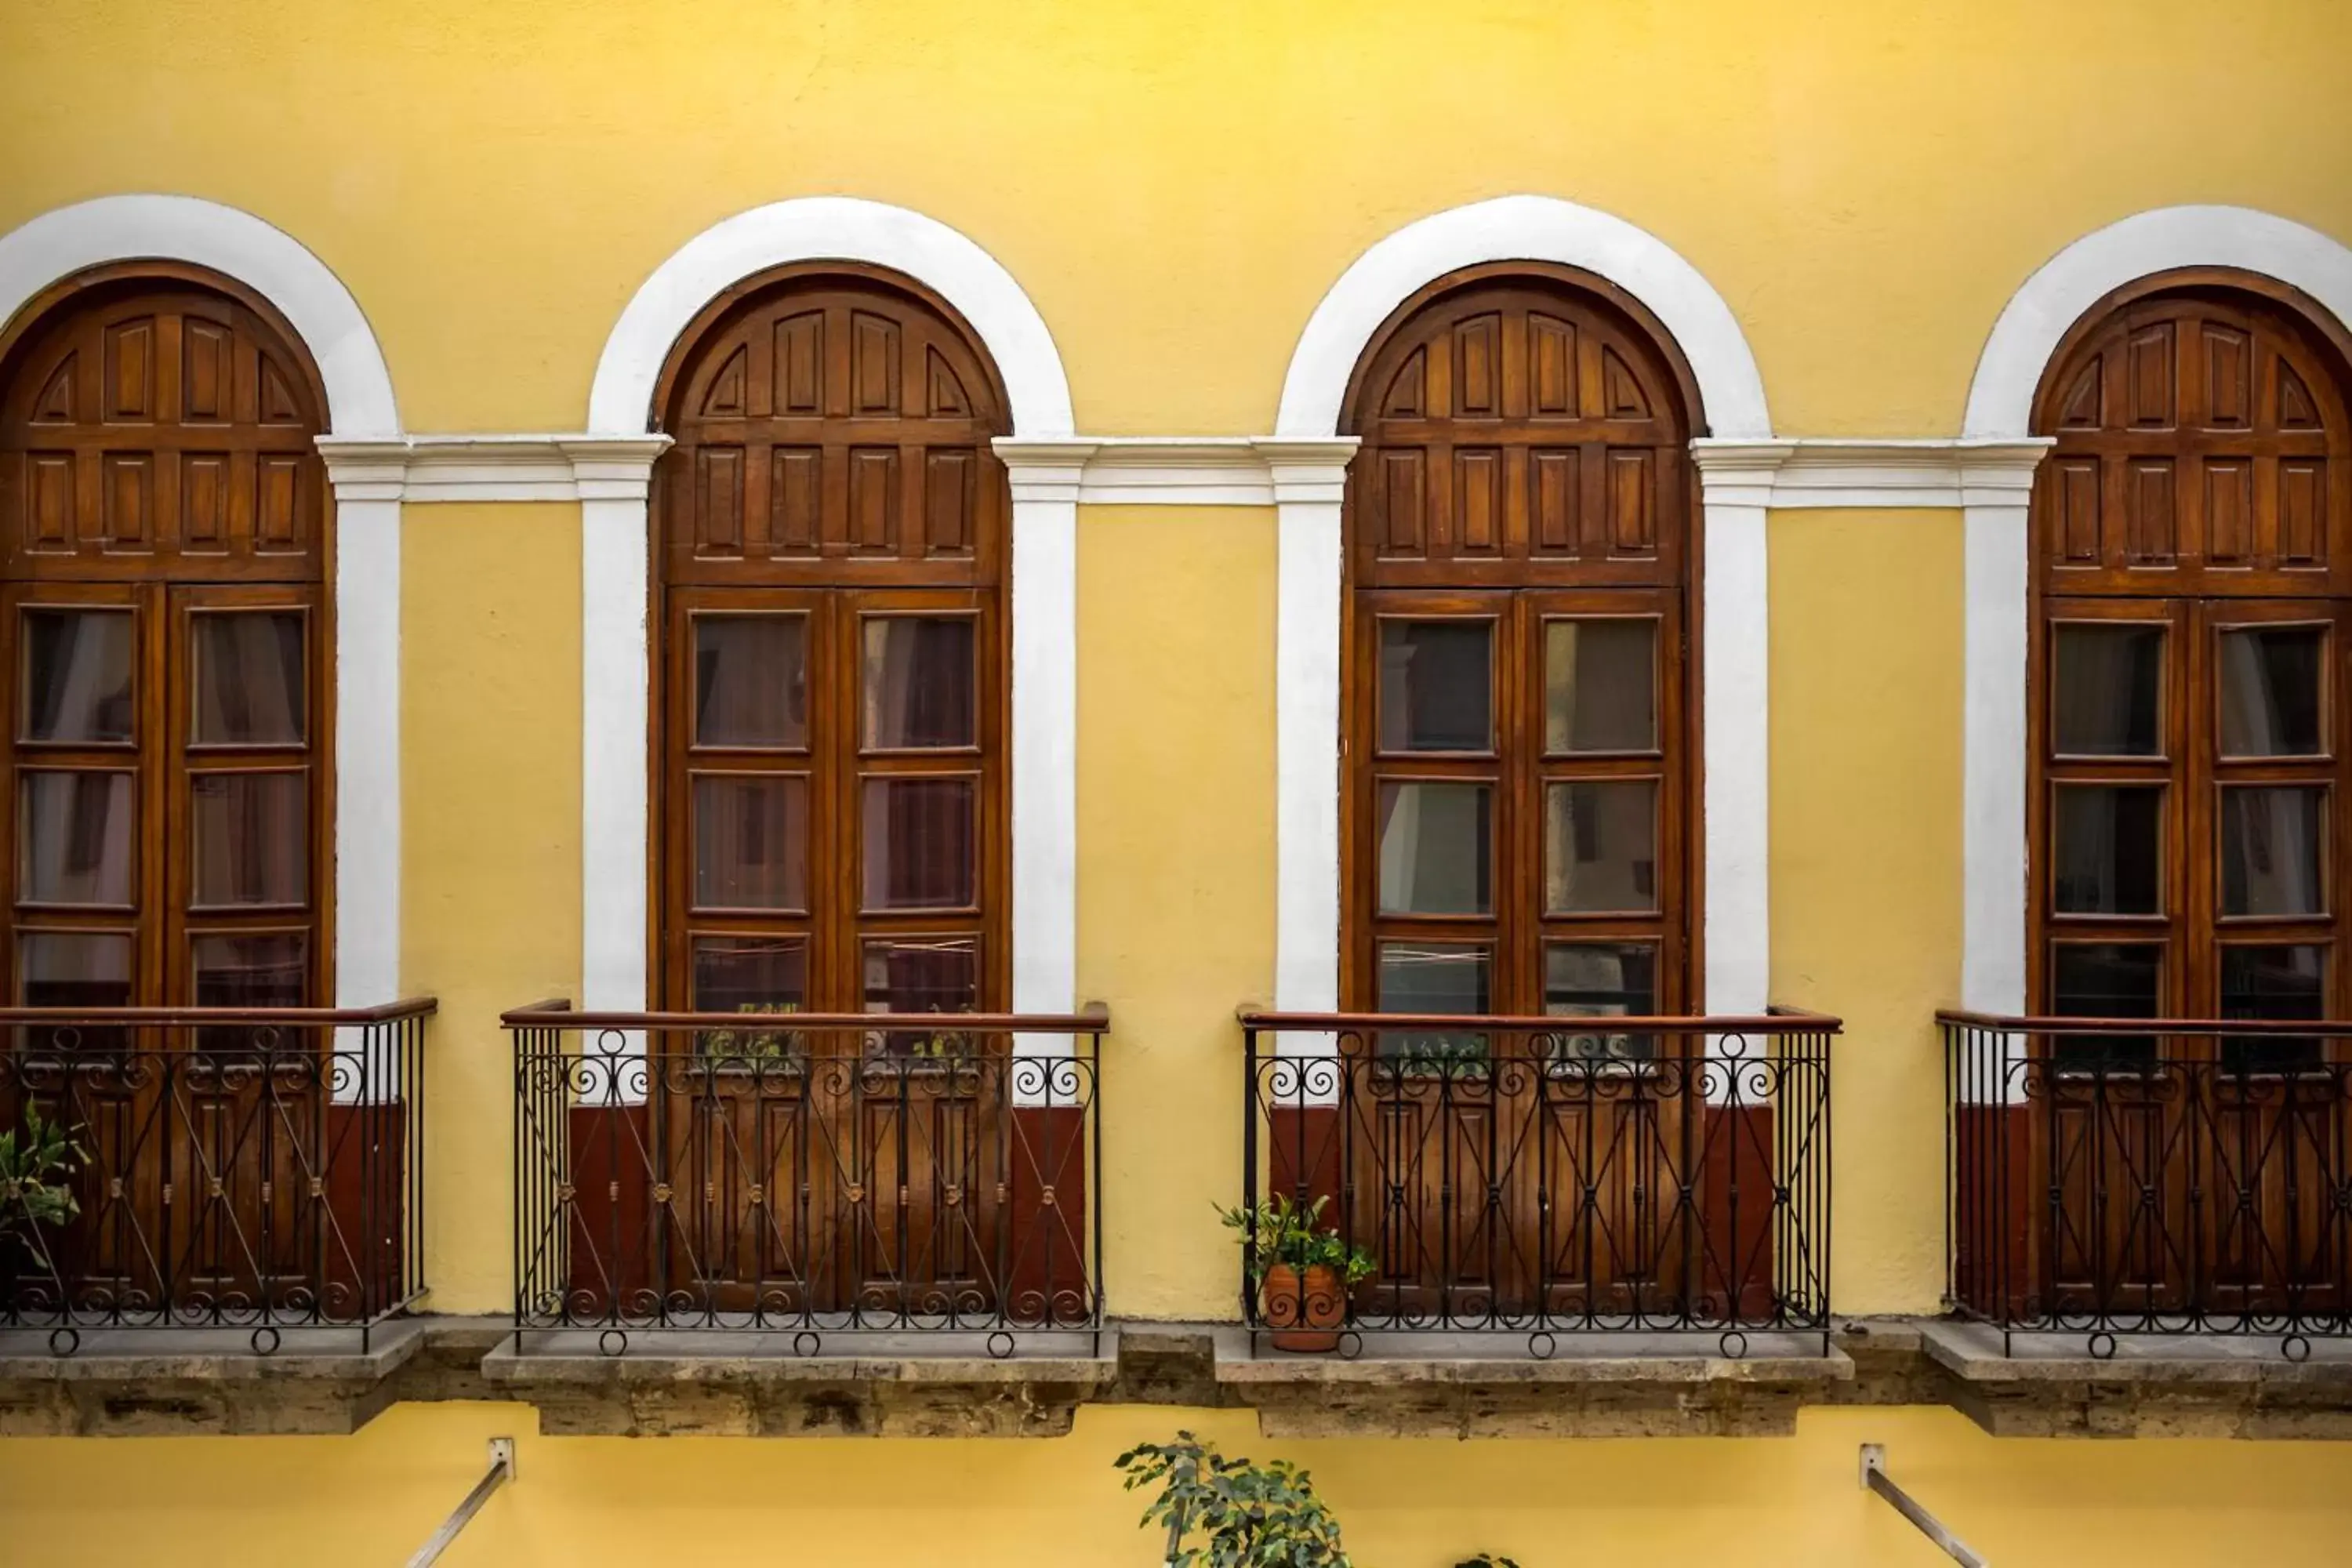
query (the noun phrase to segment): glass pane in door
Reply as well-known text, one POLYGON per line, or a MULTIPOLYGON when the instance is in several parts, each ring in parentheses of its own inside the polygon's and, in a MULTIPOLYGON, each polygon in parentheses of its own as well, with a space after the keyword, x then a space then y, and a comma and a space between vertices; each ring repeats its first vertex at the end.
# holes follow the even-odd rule
POLYGON ((65 744, 121 744, 134 740, 133 684, 134 617, 129 609, 97 610, 45 608, 26 610, 22 616, 23 659, 19 733, 26 742, 65 744))
POLYGON ((2220 634, 2218 659, 2221 745, 2223 756, 2243 758, 2316 755, 2326 750, 2323 726, 2326 632, 2318 626, 2236 627, 2220 634))
POLYGON ((285 746, 303 743, 306 728, 304 616, 295 611, 206 611, 190 616, 193 700, 189 742, 195 746, 285 746))
POLYGON ((2052 743, 2056 754, 2067 756, 2152 756, 2164 754, 2163 675, 2166 627, 2147 625, 2075 623, 2059 625, 2054 630, 2053 657, 2052 743))
POLYGON ((308 779, 304 772, 201 773, 190 776, 190 826, 194 870, 191 907, 299 906, 308 902, 308 779))
POLYGON ((135 779, 130 772, 27 770, 20 773, 18 900, 26 904, 129 908, 134 903, 135 779))
POLYGON ((1560 619, 1545 622, 1545 749, 1549 754, 1654 752, 1658 747, 1656 621, 1633 618, 1560 619))
POLYGON ((1491 911, 1491 785, 1476 783, 1410 781, 1382 783, 1378 797, 1379 909, 1385 914, 1484 915, 1491 911))
POLYGON ((2221 791, 2221 914, 2232 917, 2286 917, 2324 913, 2325 819, 2327 793, 2323 786, 2227 786, 2221 791))
POLYGON ((862 741, 866 749, 889 751, 970 747, 977 742, 975 644, 976 624, 971 616, 869 616, 863 625, 862 741))
POLYGON ((1378 742, 1381 752, 1490 752, 1493 748, 1493 623, 1486 621, 1382 619, 1379 622, 1378 742))
POLYGON ((807 702, 805 657, 806 616, 799 614, 743 615, 705 614, 692 617, 695 688, 692 744, 708 748, 803 749, 807 745, 807 702))

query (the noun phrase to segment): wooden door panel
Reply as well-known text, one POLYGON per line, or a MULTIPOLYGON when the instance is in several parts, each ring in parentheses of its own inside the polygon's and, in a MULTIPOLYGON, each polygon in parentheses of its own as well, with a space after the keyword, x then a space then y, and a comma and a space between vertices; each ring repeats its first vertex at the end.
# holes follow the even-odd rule
MULTIPOLYGON (((1639 953, 1649 980, 1638 1013, 1685 1007, 1697 880, 1687 825, 1696 710, 1680 621, 1694 552, 1686 440, 1696 426, 1696 392, 1669 340, 1635 301, 1570 269, 1497 265, 1442 279, 1400 308, 1360 362, 1342 426, 1361 437, 1346 495, 1348 785, 1343 797, 1343 1007, 1383 1007, 1381 952, 1489 953, 1484 1012, 1528 1015, 1551 1008, 1549 973, 1556 952, 1639 953), (1573 706, 1549 689, 1549 627, 1584 620, 1654 627, 1648 742, 1551 744, 1548 729, 1573 706), (1425 622, 1488 626, 1492 741, 1473 750, 1420 749, 1384 732, 1384 686, 1440 650, 1387 642, 1389 628, 1425 622), (1404 815, 1401 790, 1490 789, 1490 897, 1485 908, 1402 906, 1381 892, 1387 837, 1443 821, 1430 795, 1404 815), (1650 791, 1650 841, 1600 846, 1602 800, 1622 806, 1626 789, 1650 791), (1646 884, 1642 895, 1561 892, 1604 883, 1646 884), (1580 884, 1554 858, 1591 857, 1598 868, 1580 884)), ((1486 1066, 1419 1080, 1411 1073, 1371 1076, 1370 1125, 1355 1142, 1358 1190, 1375 1194, 1381 1269, 1373 1294, 1403 1310, 1479 1314, 1622 1302, 1681 1287, 1669 1193, 1691 1130, 1676 1107, 1622 1103, 1538 1059, 1546 1046, 1523 1035, 1493 1040, 1486 1066)), ((1612 834, 1642 816, 1611 810, 1612 834)), ((1606 1012, 1580 995, 1563 1005, 1606 1012)))
MULTIPOLYGON (((2037 397, 2034 429, 2055 438, 2033 491, 2032 952, 2031 990, 2041 1010, 2062 1010, 2053 940, 2147 944, 2163 952, 2163 981, 2147 1010, 2191 1018, 2343 1016, 2352 997, 2336 936, 2352 864, 2337 813, 2352 749, 2347 680, 2346 544, 2352 507, 2340 480, 2349 423, 2343 394, 2350 339, 2267 280, 2210 270, 2147 279, 2101 302, 2063 340, 2037 397), (2137 621, 2168 627, 2160 756, 2066 756, 2054 742, 2053 647, 2065 626, 2137 621), (2145 915, 2063 909, 2054 791, 2110 781, 2163 787, 2162 908, 2145 915), (2254 670, 2244 637, 2310 628, 2328 638, 2319 689, 2288 683, 2322 718, 2319 745, 2257 738, 2239 756, 2221 744, 2224 706, 2285 677, 2254 670), (2312 1013, 2264 1009, 2306 1005, 2232 993, 2231 954, 2266 946, 2323 955, 2312 1013), (2317 900, 2299 891, 2300 839, 2253 816, 2263 790, 2322 791, 2317 900)), ((2037 1279, 2060 1309, 2271 1310, 2326 1269, 2341 1270, 2329 1202, 2345 1110, 2256 1044, 2204 1035, 2136 1047, 2147 1062, 2055 1069, 2034 1109, 2034 1176, 2037 1279)))

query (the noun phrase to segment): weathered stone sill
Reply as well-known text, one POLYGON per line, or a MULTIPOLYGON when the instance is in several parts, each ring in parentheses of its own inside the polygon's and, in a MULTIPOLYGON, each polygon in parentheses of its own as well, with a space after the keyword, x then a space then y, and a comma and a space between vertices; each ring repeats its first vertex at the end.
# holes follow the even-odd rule
POLYGON ((1823 1405, 1949 1405, 1996 1436, 2352 1438, 2352 1343, 2316 1342, 2311 1360, 2290 1363, 2269 1340, 2126 1338, 2111 1359, 2090 1358, 2080 1337, 2021 1339, 2006 1357, 1996 1331, 1948 1321, 1888 1319, 1843 1323, 1826 1357, 1813 1340, 1761 1339, 1738 1359, 1720 1355, 1710 1340, 1566 1335, 1549 1360, 1479 1337, 1394 1336, 1351 1358, 1275 1352, 1229 1325, 1132 1323, 992 1359, 981 1349, 913 1338, 827 1344, 819 1355, 743 1336, 640 1336, 622 1356, 599 1355, 593 1339, 516 1343, 511 1326, 499 1319, 423 1317, 385 1326, 362 1354, 354 1337, 289 1336, 274 1355, 254 1355, 242 1336, 151 1333, 92 1336, 77 1356, 52 1357, 37 1332, 0 1332, 0 1436, 341 1435, 398 1403, 460 1399, 529 1403, 549 1435, 1052 1436, 1066 1433, 1081 1403, 1255 1409, 1269 1437, 1769 1436, 1791 1432, 1801 1409, 1823 1405))

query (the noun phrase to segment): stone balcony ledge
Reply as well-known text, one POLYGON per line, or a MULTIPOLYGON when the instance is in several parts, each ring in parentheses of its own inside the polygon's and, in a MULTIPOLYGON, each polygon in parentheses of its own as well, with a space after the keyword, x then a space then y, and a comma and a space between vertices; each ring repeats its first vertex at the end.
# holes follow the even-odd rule
POLYGON ((1215 1380, 1238 1403, 1256 1408, 1267 1436, 1778 1436, 1791 1433, 1802 1405, 1825 1403, 1829 1389, 1854 1379, 1854 1363, 1840 1350, 1823 1354, 1819 1336, 1757 1333, 1738 1358, 1721 1353, 1715 1334, 1559 1334, 1546 1357, 1530 1354, 1526 1336, 1461 1333, 1371 1334, 1355 1355, 1297 1355, 1251 1344, 1238 1329, 1217 1331, 1215 1380))
POLYGON ((1918 1326, 1924 1355, 1946 1375, 1949 1401, 1994 1436, 2152 1436, 2352 1439, 2352 1342, 2314 1337, 2305 1360, 2288 1360, 2277 1336, 2115 1334, 2111 1355, 2093 1356, 2087 1333, 2016 1333, 2005 1346, 2000 1330, 1982 1323, 1932 1320, 1918 1326))
POLYGON ((55 1353, 45 1329, 0 1330, 0 1436, 339 1435, 353 1432, 387 1405, 396 1374, 425 1351, 431 1319, 389 1320, 362 1339, 358 1330, 288 1328, 278 1331, 268 1354, 256 1349, 253 1333, 242 1329, 84 1330, 72 1354, 55 1353))
POLYGON ((1233 1324, 1120 1322, 1096 1335, 1022 1336, 1010 1356, 992 1356, 982 1336, 827 1333, 815 1346, 783 1334, 636 1333, 621 1354, 604 1354, 594 1332, 516 1334, 506 1318, 422 1316, 382 1324, 362 1351, 355 1331, 285 1331, 273 1354, 257 1355, 244 1331, 87 1331, 76 1354, 53 1355, 40 1329, 0 1330, 0 1436, 340 1435, 399 1402, 462 1399, 531 1404, 548 1434, 1052 1436, 1069 1431, 1077 1405, 1097 1403, 1255 1409, 1267 1436, 1760 1436, 1790 1433, 1801 1408, 1824 1405, 1948 1405, 1997 1436, 2166 1436, 2352 1439, 2352 1342, 2314 1338, 2308 1360, 2288 1361, 2273 1337, 2119 1335, 2112 1357, 2091 1357, 2084 1336, 2017 1335, 2004 1352, 1999 1331, 1980 1324, 1911 1317, 1841 1321, 1828 1355, 1815 1336, 1753 1335, 1742 1356, 1724 1356, 1713 1335, 1561 1335, 1538 1360, 1522 1335, 1371 1334, 1352 1356, 1278 1352, 1233 1324))
POLYGON ((798 1353, 792 1334, 698 1333, 688 1331, 634 1335, 625 1352, 605 1354, 593 1332, 527 1332, 488 1352, 479 1366, 490 1396, 521 1400, 538 1407, 541 1432, 551 1435, 822 1436, 1055 1436, 1067 1434, 1078 1405, 1097 1397, 1118 1377, 1117 1332, 1106 1330, 1098 1352, 1094 1334, 1026 1335, 1009 1355, 992 1355, 982 1335, 826 1333, 812 1353, 798 1353))

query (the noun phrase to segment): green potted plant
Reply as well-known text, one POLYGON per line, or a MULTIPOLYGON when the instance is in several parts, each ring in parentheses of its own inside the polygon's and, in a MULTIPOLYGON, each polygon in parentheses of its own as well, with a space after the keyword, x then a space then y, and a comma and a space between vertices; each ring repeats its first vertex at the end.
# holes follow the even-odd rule
POLYGON ((68 1182, 86 1155, 63 1126, 29 1105, 25 1109, 23 1131, 0 1131, 0 1245, 14 1239, 40 1252, 37 1226, 64 1225, 79 1213, 79 1204, 68 1182))
POLYGON ((1235 1232, 1243 1246, 1274 1347, 1286 1351, 1324 1352, 1337 1348, 1350 1291, 1377 1268, 1371 1254, 1349 1245, 1336 1228, 1321 1222, 1328 1196, 1319 1196, 1302 1205, 1278 1194, 1252 1207, 1219 1208, 1224 1226, 1235 1232))

